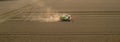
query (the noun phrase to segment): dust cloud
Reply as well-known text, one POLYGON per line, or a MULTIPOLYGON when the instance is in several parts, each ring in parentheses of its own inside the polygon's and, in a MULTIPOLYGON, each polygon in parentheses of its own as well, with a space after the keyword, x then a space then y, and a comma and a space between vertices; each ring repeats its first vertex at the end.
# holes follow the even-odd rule
MULTIPOLYGON (((66 13, 58 13, 57 10, 54 10, 51 6, 46 5, 46 3, 43 1, 42 0, 30 0, 29 2, 33 3, 34 5, 38 5, 36 7, 40 7, 41 8, 42 7, 42 9, 39 10, 45 11, 43 13, 41 12, 41 13, 37 13, 37 15, 36 14, 32 13, 32 10, 31 13, 28 16, 24 16, 25 17, 25 20, 30 20, 30 21, 39 21, 39 22, 57 22, 61 20, 59 18, 62 15, 66 13), (31 14, 32 13, 32 14, 31 14)), ((38 10, 37 12, 39 12, 38 10)), ((34 6, 35 7, 35 6, 34 6)), ((35 11, 36 11, 36 10, 35 11)))

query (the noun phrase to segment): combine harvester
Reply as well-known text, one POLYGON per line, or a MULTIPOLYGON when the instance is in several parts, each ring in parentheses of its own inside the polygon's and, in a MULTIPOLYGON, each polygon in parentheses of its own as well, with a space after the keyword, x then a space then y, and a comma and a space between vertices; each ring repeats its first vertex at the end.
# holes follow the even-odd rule
POLYGON ((65 14, 60 16, 60 21, 65 22, 70 22, 72 20, 72 16, 68 14, 65 14))

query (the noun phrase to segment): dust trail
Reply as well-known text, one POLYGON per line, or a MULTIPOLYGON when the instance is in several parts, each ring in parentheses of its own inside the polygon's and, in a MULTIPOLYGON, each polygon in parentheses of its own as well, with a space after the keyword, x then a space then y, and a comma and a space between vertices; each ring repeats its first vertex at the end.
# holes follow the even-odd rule
POLYGON ((60 21, 59 17, 64 13, 57 13, 57 10, 55 10, 51 7, 46 5, 46 3, 44 1, 40 0, 31 0, 31 3, 32 1, 34 5, 35 5, 37 6, 33 6, 33 8, 38 7, 40 8, 38 12, 40 11, 41 13, 37 14, 37 15, 33 13, 32 12, 31 10, 31 14, 30 12, 29 16, 26 17, 25 15, 26 20, 34 21, 45 22, 55 22, 60 21), (42 14, 41 10, 42 11, 44 12, 42 14))

